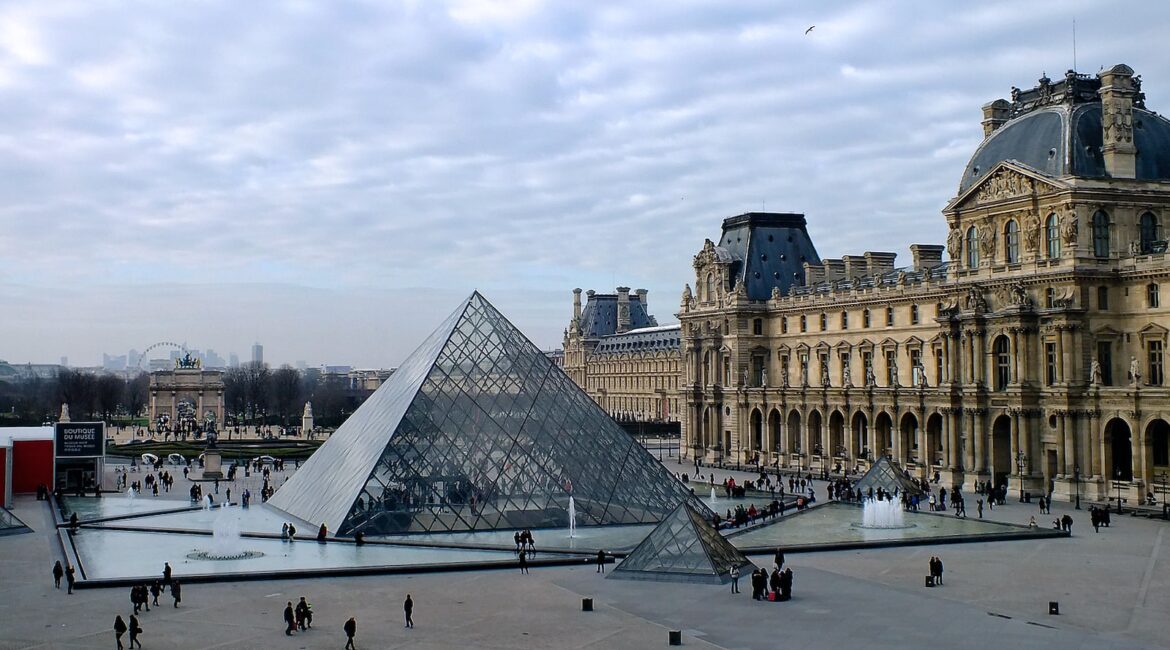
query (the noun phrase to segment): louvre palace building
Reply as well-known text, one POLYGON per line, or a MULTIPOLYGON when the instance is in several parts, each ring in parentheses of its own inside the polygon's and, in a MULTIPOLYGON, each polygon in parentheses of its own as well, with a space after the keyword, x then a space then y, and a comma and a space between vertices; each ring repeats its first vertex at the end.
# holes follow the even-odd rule
POLYGON ((718 241, 707 240, 694 259, 695 282, 684 289, 680 308, 679 389, 684 452, 710 462, 751 463, 812 470, 863 469, 884 454, 917 475, 970 489, 976 480, 1008 485, 1009 493, 1051 491, 1059 498, 1106 499, 1118 491, 1133 504, 1169 472, 1170 396, 1165 370, 1170 311, 1161 305, 1161 287, 1170 281, 1164 225, 1170 217, 1170 121, 1146 108, 1139 78, 1124 64, 1093 75, 1067 74, 983 106, 983 140, 962 172, 956 195, 943 210, 949 232, 945 245, 912 244, 912 263, 898 267, 893 253, 874 252, 820 259, 800 214, 751 213, 725 219, 718 241))

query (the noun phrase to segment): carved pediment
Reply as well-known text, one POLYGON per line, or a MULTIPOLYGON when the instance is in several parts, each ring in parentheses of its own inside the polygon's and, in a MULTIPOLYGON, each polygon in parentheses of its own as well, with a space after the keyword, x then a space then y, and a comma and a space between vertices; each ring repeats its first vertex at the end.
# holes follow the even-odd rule
POLYGON ((1013 161, 1006 161, 1000 163, 977 183, 955 198, 947 208, 951 209, 965 204, 968 206, 992 203, 1015 198, 1049 194, 1065 189, 1065 184, 1047 177, 1042 173, 1029 167, 1013 161))

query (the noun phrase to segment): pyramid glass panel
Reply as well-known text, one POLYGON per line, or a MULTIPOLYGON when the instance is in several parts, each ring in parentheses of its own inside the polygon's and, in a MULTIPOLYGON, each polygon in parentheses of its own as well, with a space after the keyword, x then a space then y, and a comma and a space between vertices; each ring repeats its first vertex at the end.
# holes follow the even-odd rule
POLYGON ((921 495, 925 493, 916 482, 906 475, 903 469, 887 456, 881 456, 859 481, 858 479, 856 486, 863 494, 867 494, 871 488, 876 496, 879 490, 887 494, 898 494, 921 495))
POLYGON ((728 580, 732 567, 747 567, 752 563, 716 530, 689 502, 684 502, 652 531, 621 563, 610 576, 614 578, 687 581, 719 583, 728 580))
POLYGON ((658 522, 685 500, 705 509, 683 486, 478 293, 473 293, 368 401, 364 403, 272 498, 269 503, 313 523, 322 522, 342 536, 361 531, 368 535, 568 526, 568 497, 574 496, 579 526, 658 522))

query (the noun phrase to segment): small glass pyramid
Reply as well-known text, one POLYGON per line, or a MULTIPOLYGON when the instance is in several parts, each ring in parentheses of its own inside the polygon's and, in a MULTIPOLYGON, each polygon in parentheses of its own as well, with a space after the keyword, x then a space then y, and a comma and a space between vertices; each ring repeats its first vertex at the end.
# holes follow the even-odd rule
POLYGON ((574 496, 578 526, 659 522, 683 500, 693 499, 688 490, 618 425, 477 291, 466 300, 276 493, 269 503, 313 524, 324 523, 338 535, 465 531, 568 526, 568 497, 574 496))
POLYGON ((664 520, 624 559, 610 575, 611 578, 720 583, 729 581, 732 567, 752 567, 743 573, 750 573, 755 568, 747 557, 722 536, 689 502, 683 502, 664 520))
POLYGON ((871 487, 876 495, 880 487, 885 494, 898 494, 920 495, 924 493, 916 481, 907 476, 900 466, 887 456, 882 456, 871 467, 862 478, 857 481, 856 488, 866 495, 871 487))

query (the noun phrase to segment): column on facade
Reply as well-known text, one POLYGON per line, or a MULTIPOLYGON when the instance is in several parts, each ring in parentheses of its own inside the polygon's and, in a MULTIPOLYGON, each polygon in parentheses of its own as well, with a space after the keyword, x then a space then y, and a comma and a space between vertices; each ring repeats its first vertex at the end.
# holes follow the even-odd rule
POLYGON ((948 469, 954 469, 954 465, 951 454, 953 447, 951 441, 951 433, 953 428, 951 421, 952 416, 951 409, 944 407, 941 411, 941 417, 942 425, 940 433, 943 450, 940 462, 948 469))
POLYGON ((974 419, 975 423, 973 433, 975 444, 975 461, 974 470, 979 473, 985 473, 987 469, 987 428, 986 426, 987 414, 985 409, 977 409, 974 419))
POLYGON ((1012 466, 1010 473, 1019 476, 1019 466, 1017 462, 1021 449, 1020 423, 1021 415, 1020 411, 1015 410, 1009 413, 1010 421, 1010 462, 1012 466))
POLYGON ((1060 328, 1060 337, 1061 357, 1063 365, 1062 377, 1065 383, 1073 383, 1077 379, 1075 375, 1076 367, 1073 357, 1072 331, 1068 326, 1060 328))
POLYGON ((974 471, 975 467, 975 450, 976 422, 974 410, 970 409, 964 411, 966 416, 964 424, 965 443, 964 446, 964 469, 968 471, 974 471))
POLYGON ((976 334, 975 345, 975 363, 978 375, 978 379, 980 383, 987 383, 987 362, 988 358, 986 352, 986 332, 983 330, 978 330, 976 334))
POLYGON ((920 465, 924 466, 928 471, 930 467, 930 461, 933 451, 930 447, 927 438, 927 430, 925 412, 923 409, 915 409, 918 420, 917 434, 918 448, 918 457, 920 465))
POLYGON ((1074 473, 1074 468, 1079 467, 1080 461, 1078 455, 1079 419, 1074 412, 1069 412, 1066 416, 1066 433, 1064 441, 1066 461, 1065 462, 1066 473, 1070 476, 1074 473))
POLYGON ((1012 362, 1011 383, 1019 385, 1022 381, 1022 373, 1020 343, 1020 333, 1017 327, 1010 330, 1011 353, 1012 362))
POLYGON ((1064 350, 1064 339, 1062 330, 1058 328, 1056 340, 1057 350, 1056 358, 1057 368, 1057 383, 1067 383, 1067 377, 1065 373, 1066 369, 1066 360, 1064 350))
POLYGON ((1104 439, 1101 419, 1102 413, 1098 410, 1094 409, 1091 413, 1090 427, 1091 445, 1091 453, 1093 454, 1092 469, 1094 476, 1106 478, 1110 478, 1108 469, 1104 464, 1105 455, 1104 444, 1104 439))
POLYGON ((1033 428, 1034 414, 1027 411, 1021 411, 1021 418, 1019 438, 1020 450, 1027 459, 1024 469, 1024 475, 1029 477, 1032 473, 1032 469, 1038 461, 1037 455, 1039 447, 1033 444, 1033 437, 1034 433, 1033 428))
POLYGON ((1066 417, 1065 412, 1061 411, 1057 413, 1058 431, 1057 450, 1058 448, 1058 461, 1057 472, 1058 476, 1064 476, 1068 474, 1068 468, 1069 455, 1067 451, 1067 440, 1066 417))

